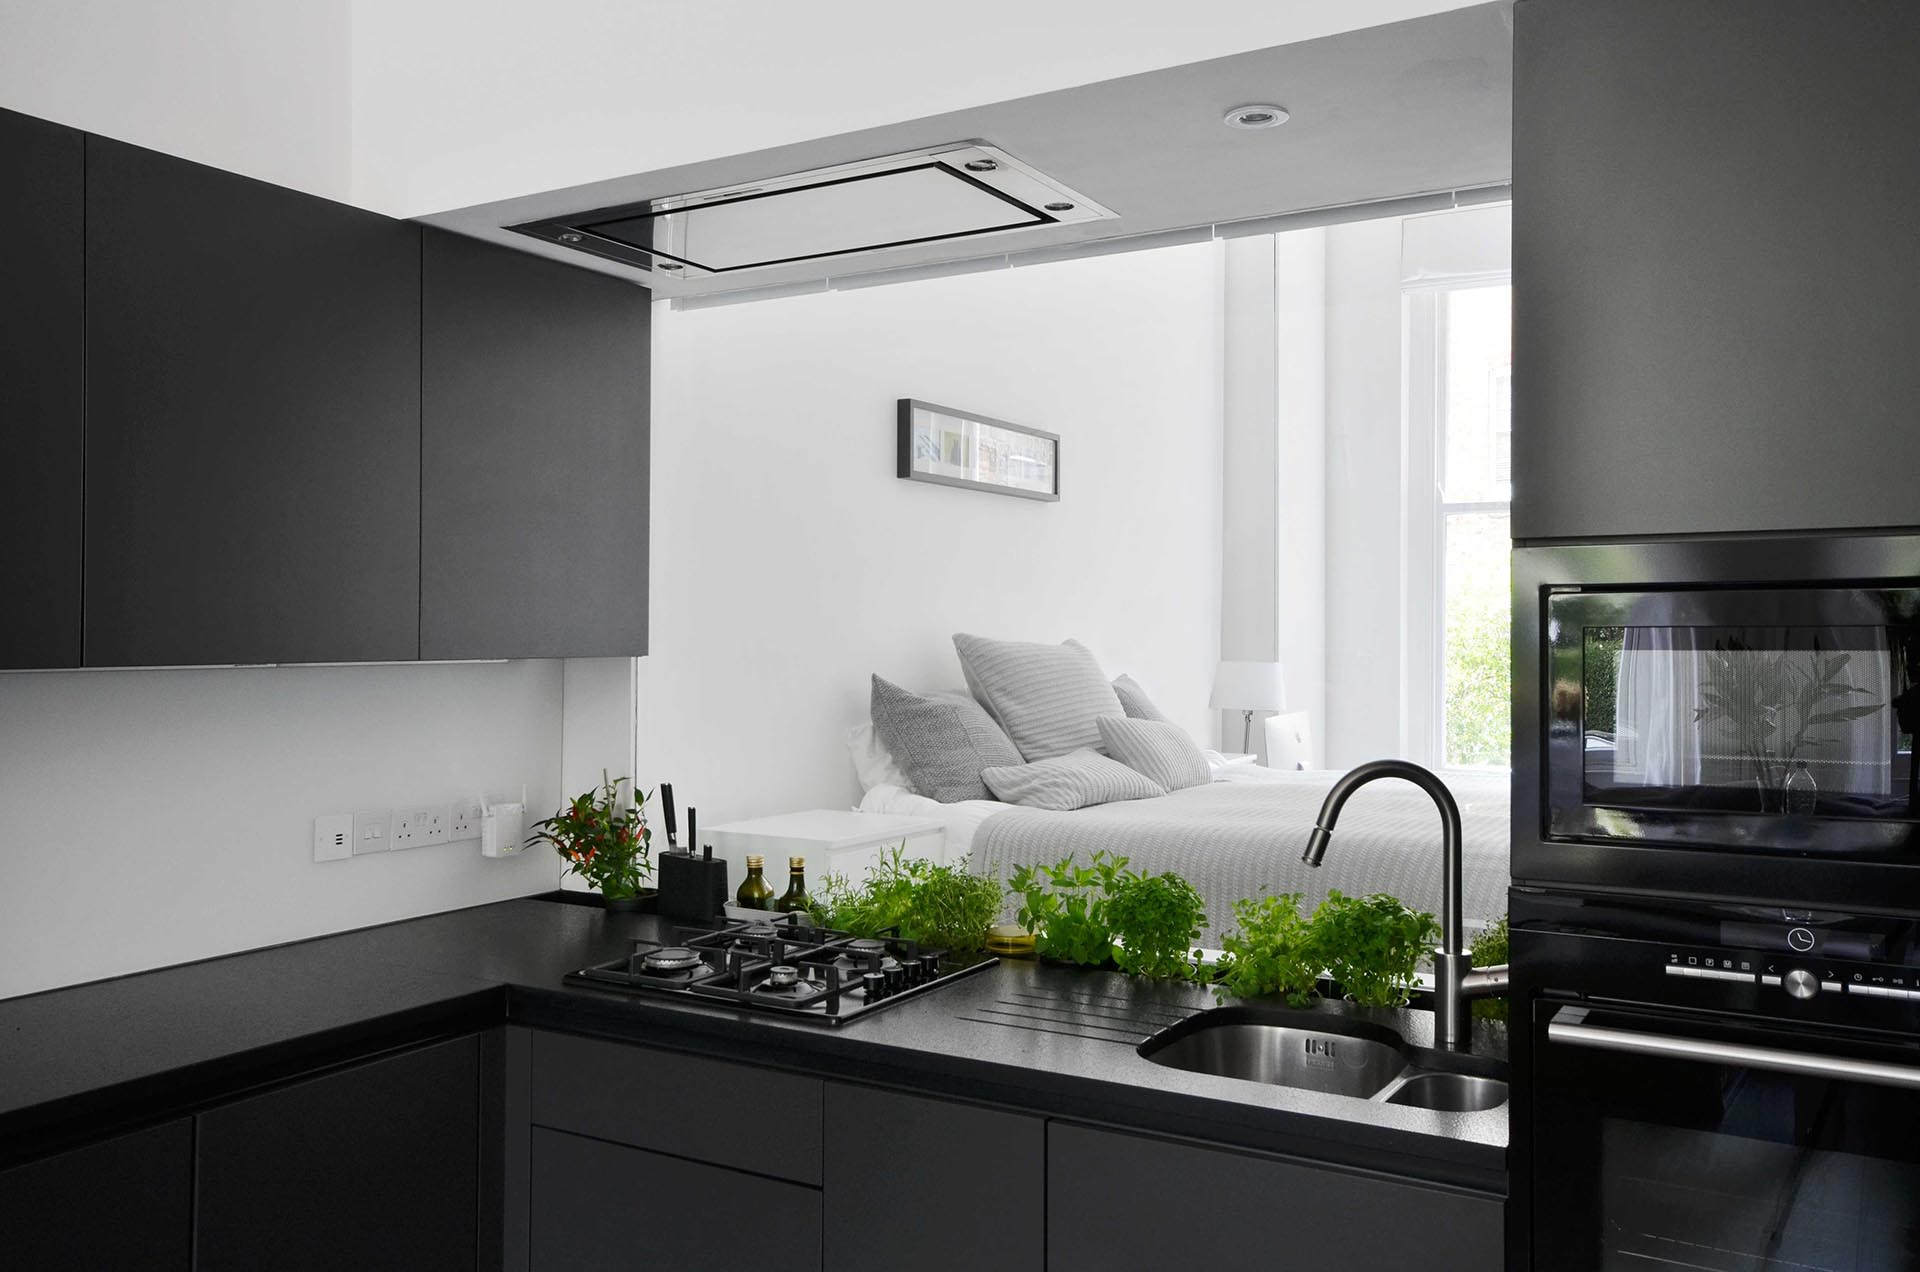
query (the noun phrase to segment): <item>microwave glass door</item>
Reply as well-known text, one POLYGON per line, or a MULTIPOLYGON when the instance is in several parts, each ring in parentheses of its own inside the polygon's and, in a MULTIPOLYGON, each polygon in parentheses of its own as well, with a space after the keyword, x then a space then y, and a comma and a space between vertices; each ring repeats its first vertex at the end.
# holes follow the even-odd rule
MULTIPOLYGON (((1827 1043, 1710 1029, 1625 1011, 1599 1012, 1541 1003, 1536 1068, 1534 1267, 1562 1272, 1704 1268, 1713 1272, 1890 1272, 1920 1268, 1920 1089, 1845 1078, 1851 1057, 1827 1043), (1571 1019, 1587 1030, 1655 1044, 1644 1052, 1601 1049, 1556 1037, 1571 1019), (1739 1063, 1714 1048, 1757 1044, 1757 1054, 1809 1065, 1799 1073, 1739 1063)), ((1880 1079, 1906 1071, 1920 1084, 1920 1068, 1882 1061, 1880 1079)))
POLYGON ((1671 841, 1751 849, 1868 854, 1909 851, 1920 812, 1913 739, 1920 716, 1920 591, 1901 589, 1784 589, 1562 594, 1548 599, 1549 702, 1547 831, 1563 838, 1671 841))

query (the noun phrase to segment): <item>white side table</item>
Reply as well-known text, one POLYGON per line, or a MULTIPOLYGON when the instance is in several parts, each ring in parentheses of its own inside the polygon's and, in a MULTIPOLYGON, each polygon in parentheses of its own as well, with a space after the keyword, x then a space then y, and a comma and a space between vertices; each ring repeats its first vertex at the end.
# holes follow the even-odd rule
POLYGON ((786 889, 788 858, 799 855, 806 859, 806 876, 810 889, 831 872, 858 884, 886 853, 905 843, 905 856, 946 864, 945 825, 939 819, 822 809, 785 814, 700 829, 701 840, 727 861, 730 893, 746 876, 746 856, 754 854, 765 856, 765 876, 777 895, 786 889))

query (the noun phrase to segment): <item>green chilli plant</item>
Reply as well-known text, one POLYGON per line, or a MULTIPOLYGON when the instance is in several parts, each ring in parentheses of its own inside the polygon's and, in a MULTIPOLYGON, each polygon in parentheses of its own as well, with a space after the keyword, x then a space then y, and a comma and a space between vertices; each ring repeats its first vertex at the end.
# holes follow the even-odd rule
POLYGON ((654 873, 650 855, 651 832, 643 810, 650 795, 640 795, 628 779, 608 779, 604 769, 601 787, 575 796, 562 810, 536 823, 526 845, 549 843, 567 864, 566 871, 586 881, 609 900, 621 900, 637 896, 654 873), (624 782, 628 797, 621 797, 624 782))
POLYGON ((1310 921, 1314 939, 1329 973, 1355 1002, 1368 1006, 1400 1006, 1408 1003, 1420 960, 1431 952, 1442 931, 1432 913, 1412 910, 1391 894, 1378 893, 1363 897, 1349 897, 1335 890, 1316 908, 1310 921))

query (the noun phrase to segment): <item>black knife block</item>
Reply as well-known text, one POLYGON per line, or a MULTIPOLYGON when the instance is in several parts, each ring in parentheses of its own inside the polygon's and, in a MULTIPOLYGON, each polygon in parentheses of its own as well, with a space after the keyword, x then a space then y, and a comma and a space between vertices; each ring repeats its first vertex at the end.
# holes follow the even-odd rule
POLYGON ((724 859, 703 857, 691 852, 668 851, 657 859, 658 912, 664 917, 694 923, 710 923, 722 914, 728 897, 727 865, 724 859))

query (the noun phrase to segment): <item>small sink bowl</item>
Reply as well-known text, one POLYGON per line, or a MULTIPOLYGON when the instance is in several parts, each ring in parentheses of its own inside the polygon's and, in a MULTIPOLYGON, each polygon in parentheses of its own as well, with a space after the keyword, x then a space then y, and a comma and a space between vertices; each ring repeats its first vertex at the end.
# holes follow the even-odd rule
POLYGON ((1458 1073, 1434 1072, 1416 1072, 1408 1075, 1384 1096, 1385 1103, 1446 1112, 1477 1112, 1498 1107, 1508 1100, 1508 1083, 1497 1079, 1458 1073))
POLYGON ((1141 1046, 1140 1055, 1155 1063, 1182 1070, 1365 1099, 1382 1090, 1408 1067, 1400 1036, 1378 1026, 1304 1011, 1226 1007, 1204 1012, 1157 1034, 1141 1046))

